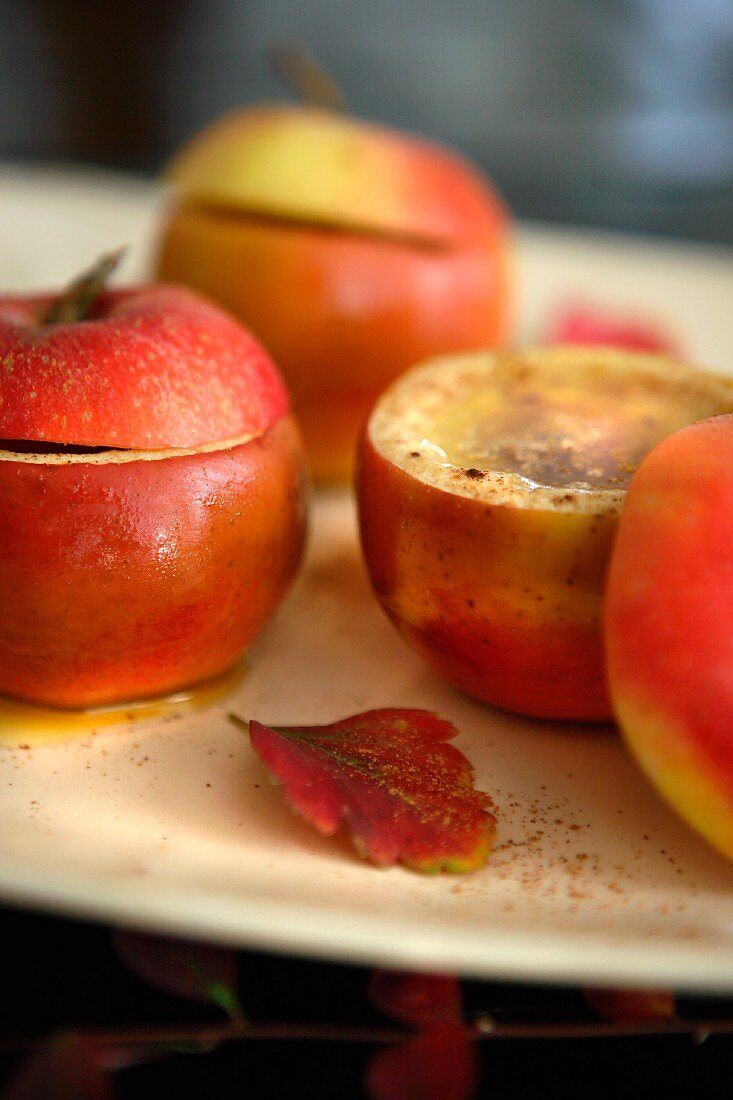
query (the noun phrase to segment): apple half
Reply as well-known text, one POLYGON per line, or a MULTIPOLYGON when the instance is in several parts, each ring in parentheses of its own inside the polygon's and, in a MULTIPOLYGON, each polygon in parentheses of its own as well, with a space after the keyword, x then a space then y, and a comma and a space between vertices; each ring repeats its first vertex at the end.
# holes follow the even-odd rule
POLYGON ((604 580, 629 479, 643 457, 658 441, 686 423, 733 409, 733 382, 659 356, 622 352, 607 348, 559 347, 494 354, 489 353, 444 357, 413 369, 391 386, 376 405, 361 442, 358 477, 359 519, 363 551, 374 591, 392 622, 435 671, 467 693, 497 706, 528 715, 560 719, 607 720, 612 716, 605 674, 601 626, 604 580))
POLYGON ((238 660, 274 609, 296 571, 304 539, 304 459, 283 383, 268 356, 239 324, 191 292, 174 287, 155 286, 102 293, 86 319, 68 323, 45 323, 53 297, 0 298, 0 693, 56 707, 83 708, 170 692, 220 674, 238 660))
POLYGON ((162 232, 157 267, 159 277, 201 289, 247 324, 272 354, 289 386, 316 479, 337 482, 350 477, 358 434, 373 403, 388 383, 418 360, 441 352, 501 344, 509 328, 512 293, 509 217, 495 189, 459 156, 427 142, 323 109, 289 106, 265 106, 232 113, 208 127, 177 155, 167 173, 178 191, 162 232))

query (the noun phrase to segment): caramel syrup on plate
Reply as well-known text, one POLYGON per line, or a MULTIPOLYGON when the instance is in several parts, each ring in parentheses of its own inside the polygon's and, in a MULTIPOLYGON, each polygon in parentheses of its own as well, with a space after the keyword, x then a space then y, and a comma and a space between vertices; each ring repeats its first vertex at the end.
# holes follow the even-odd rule
POLYGON ((220 676, 188 689, 157 697, 83 710, 58 710, 0 696, 0 748, 34 747, 86 738, 103 730, 124 729, 143 724, 151 724, 213 706, 227 696, 241 681, 245 667, 241 663, 220 676))

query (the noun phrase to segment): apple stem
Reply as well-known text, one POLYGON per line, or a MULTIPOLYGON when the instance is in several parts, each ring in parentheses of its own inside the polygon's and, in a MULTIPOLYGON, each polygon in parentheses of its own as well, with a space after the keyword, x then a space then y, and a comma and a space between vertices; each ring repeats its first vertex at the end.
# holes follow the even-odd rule
POLYGON ((347 110, 344 98, 337 83, 307 49, 301 44, 293 43, 276 47, 272 53, 273 65, 278 75, 288 87, 295 91, 303 102, 307 105, 343 113, 347 110))
POLYGON ((95 301, 104 289, 111 274, 118 265, 127 248, 122 247, 100 257, 91 268, 73 280, 66 290, 53 301, 42 320, 42 324, 54 324, 69 323, 86 319, 95 301))

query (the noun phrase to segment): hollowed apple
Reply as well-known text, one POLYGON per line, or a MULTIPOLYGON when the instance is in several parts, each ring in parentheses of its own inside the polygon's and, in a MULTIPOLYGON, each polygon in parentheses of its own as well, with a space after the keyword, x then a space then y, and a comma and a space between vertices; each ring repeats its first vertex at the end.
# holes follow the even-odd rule
POLYGON ((540 717, 602 720, 610 717, 600 625, 605 574, 628 481, 643 455, 660 439, 693 420, 733 408, 733 381, 703 373, 661 357, 595 348, 566 347, 493 355, 489 353, 448 357, 418 367, 393 384, 376 405, 361 443, 358 479, 359 511, 363 550, 375 593, 397 628, 437 672, 472 696, 507 709, 540 717))
POLYGON ((104 293, 95 302, 89 318, 71 323, 45 323, 51 298, 0 299, 0 693, 53 706, 78 708, 153 695, 190 685, 224 671, 240 657, 281 598, 298 564, 304 533, 303 456, 283 385, 268 356, 239 324, 188 291, 160 286, 104 293))
POLYGON ((509 325, 511 286, 508 215, 495 190, 458 156, 416 139, 324 110, 272 106, 238 112, 215 123, 190 143, 172 164, 169 174, 180 190, 162 235, 158 269, 160 276, 205 291, 251 327, 273 355, 290 388, 314 475, 323 482, 350 477, 358 432, 376 398, 395 377, 421 358, 441 352, 499 344, 509 325))
POLYGON ((733 417, 725 416, 684 428, 663 442, 648 455, 631 482, 609 575, 606 615, 609 678, 615 711, 630 749, 659 790, 687 821, 726 855, 733 858, 733 458, 733 417))

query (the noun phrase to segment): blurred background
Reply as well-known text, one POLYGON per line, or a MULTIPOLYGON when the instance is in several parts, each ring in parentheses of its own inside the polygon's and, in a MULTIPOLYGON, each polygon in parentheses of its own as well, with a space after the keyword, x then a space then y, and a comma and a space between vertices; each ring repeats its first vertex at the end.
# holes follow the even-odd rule
POLYGON ((306 45, 337 80, 353 113, 424 133, 462 149, 495 178, 518 215, 528 218, 733 243, 733 0, 296 0, 0 0, 0 160, 20 162, 57 160, 98 165, 153 175, 185 138, 224 110, 253 100, 289 98, 269 63, 273 46, 297 41, 306 45))

